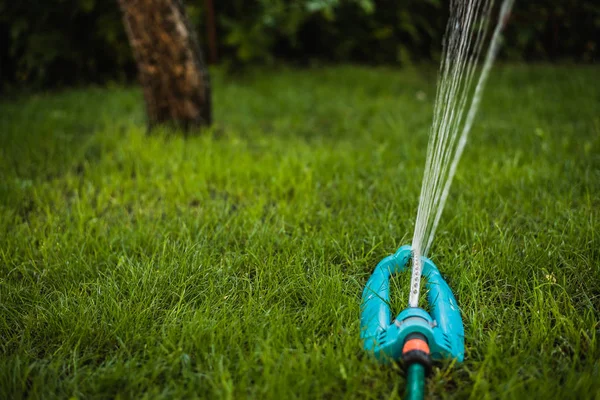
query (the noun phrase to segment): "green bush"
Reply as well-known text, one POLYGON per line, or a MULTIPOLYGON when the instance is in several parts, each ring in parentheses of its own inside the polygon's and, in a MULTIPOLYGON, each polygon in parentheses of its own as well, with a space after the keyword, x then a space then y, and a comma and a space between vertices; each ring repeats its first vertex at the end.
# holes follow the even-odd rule
POLYGON ((566 59, 575 61, 592 62, 596 60, 599 54, 600 22, 600 3, 593 0, 532 0, 524 1, 516 1, 510 23, 507 27, 505 53, 510 59, 531 60, 550 60, 555 61, 566 59))
POLYGON ((0 24, 5 37, 0 39, 9 46, 4 46, 2 58, 2 71, 5 78, 12 81, 52 85, 78 82, 80 81, 103 82, 109 79, 122 79, 131 75, 134 70, 131 55, 116 2, 91 0, 28 0, 20 1, 0 0, 0 24))
MULTIPOLYGON (((287 0, 215 0, 220 60, 234 68, 250 64, 264 65, 280 60, 306 65, 314 61, 400 64, 434 59, 439 52, 449 4, 439 0, 287 0)), ((82 0, 28 0, 18 1, 0 0, 0 43, 8 43, 0 47, 0 69, 4 83, 22 83, 48 86, 84 82, 102 82, 132 78, 135 68, 116 1, 82 0)), ((594 61, 598 54, 598 40, 600 28, 600 6, 593 0, 517 1, 507 32, 507 43, 502 56, 512 60, 555 60, 594 61)), ((200 34, 201 42, 205 39, 203 1, 187 2, 189 16, 200 34)))

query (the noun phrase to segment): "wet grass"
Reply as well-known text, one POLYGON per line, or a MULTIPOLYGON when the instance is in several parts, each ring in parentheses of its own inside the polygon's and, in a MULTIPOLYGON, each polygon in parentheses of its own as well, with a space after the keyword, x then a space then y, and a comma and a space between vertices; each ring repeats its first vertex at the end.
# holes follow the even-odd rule
MULTIPOLYGON (((405 381, 398 366, 379 366, 360 350, 358 310, 362 288, 378 260, 410 241, 416 212, 435 88, 435 71, 341 68, 271 71, 233 79, 214 73, 216 124, 210 132, 186 138, 166 130, 146 136, 140 91, 133 88, 93 88, 24 97, 0 105, 0 398, 399 398, 405 381)), ((453 288, 462 309, 466 332, 466 359, 463 365, 438 364, 427 384, 431 398, 598 398, 600 379, 600 97, 597 67, 503 66, 495 70, 452 189, 431 255, 453 288)), ((407 285, 395 285, 393 305, 398 312, 407 301, 407 285)))

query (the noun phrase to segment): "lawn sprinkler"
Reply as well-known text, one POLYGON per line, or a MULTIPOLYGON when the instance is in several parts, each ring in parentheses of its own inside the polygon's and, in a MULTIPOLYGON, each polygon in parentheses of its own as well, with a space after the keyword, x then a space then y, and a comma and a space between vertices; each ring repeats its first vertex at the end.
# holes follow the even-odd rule
POLYGON ((431 366, 432 360, 455 359, 462 363, 464 356, 464 329, 458 306, 452 291, 433 262, 425 257, 420 257, 423 275, 426 279, 427 299, 432 313, 418 307, 407 307, 393 321, 389 303, 389 280, 391 275, 405 270, 413 254, 411 246, 405 244, 396 253, 385 258, 379 263, 367 283, 362 296, 361 311, 361 338, 364 342, 364 348, 375 356, 377 360, 383 363, 401 359, 405 370, 407 382, 406 399, 420 399, 424 398, 425 377, 431 366))

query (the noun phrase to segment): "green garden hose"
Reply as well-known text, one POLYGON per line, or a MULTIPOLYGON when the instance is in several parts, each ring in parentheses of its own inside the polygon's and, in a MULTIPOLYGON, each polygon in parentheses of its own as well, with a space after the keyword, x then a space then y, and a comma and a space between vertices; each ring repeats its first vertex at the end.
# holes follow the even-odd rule
POLYGON ((422 364, 414 363, 408 367, 406 374, 407 383, 406 388, 406 394, 405 398, 408 400, 421 400, 424 398, 425 390, 425 368, 422 364))

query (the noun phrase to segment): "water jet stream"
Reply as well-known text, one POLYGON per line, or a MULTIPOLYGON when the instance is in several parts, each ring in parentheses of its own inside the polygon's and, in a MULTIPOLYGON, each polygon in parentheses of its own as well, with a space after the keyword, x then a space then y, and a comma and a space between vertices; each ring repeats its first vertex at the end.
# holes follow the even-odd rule
POLYGON ((495 0, 475 0, 465 1, 453 0, 450 4, 450 15, 445 34, 434 109, 434 115, 429 138, 426 161, 412 243, 413 256, 409 307, 418 307, 422 270, 420 261, 422 256, 427 256, 443 211, 458 163, 463 152, 474 120, 489 73, 500 47, 502 30, 515 0, 503 0, 482 68, 478 68, 478 62, 483 49, 495 0), (464 114, 468 103, 468 112, 464 114))

